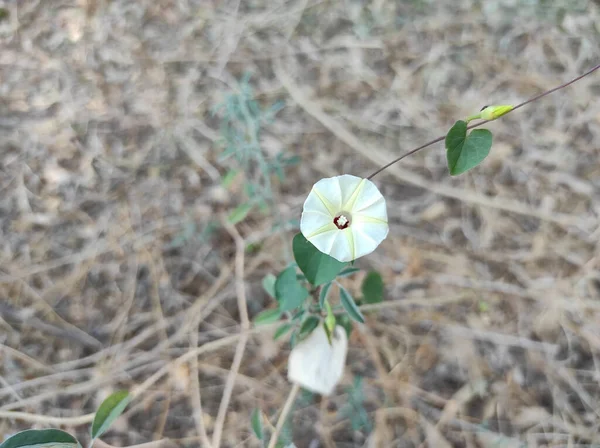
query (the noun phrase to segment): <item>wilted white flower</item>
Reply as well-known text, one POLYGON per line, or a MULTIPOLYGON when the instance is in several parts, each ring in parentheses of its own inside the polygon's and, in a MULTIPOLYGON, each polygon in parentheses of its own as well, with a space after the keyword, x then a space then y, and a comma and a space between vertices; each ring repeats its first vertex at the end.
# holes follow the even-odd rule
POLYGON ((288 362, 288 379, 306 389, 322 395, 330 395, 333 391, 343 375, 348 344, 346 332, 342 326, 335 326, 330 345, 324 325, 319 325, 307 338, 297 344, 291 352, 288 362))
POLYGON ((372 181, 350 175, 341 175, 336 177, 321 179, 314 185, 305 202, 300 225, 301 232, 316 248, 342 262, 350 261, 370 253, 385 239, 388 233, 388 223, 385 199, 372 181))

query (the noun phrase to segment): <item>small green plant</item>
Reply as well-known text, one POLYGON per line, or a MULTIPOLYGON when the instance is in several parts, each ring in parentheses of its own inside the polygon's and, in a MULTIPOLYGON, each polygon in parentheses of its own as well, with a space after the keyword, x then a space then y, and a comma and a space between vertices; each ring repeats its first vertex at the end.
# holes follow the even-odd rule
MULTIPOLYGON (((398 157, 374 172, 365 179, 347 174, 319 180, 313 187, 305 201, 298 234, 292 239, 292 248, 295 261, 276 276, 271 274, 264 278, 263 287, 276 302, 276 306, 259 314, 254 321, 256 325, 280 322, 274 334, 275 340, 289 334, 292 348, 288 365, 288 377, 294 384, 289 396, 294 397, 300 387, 328 396, 342 377, 347 347, 347 338, 343 335, 350 335, 353 323, 366 324, 362 307, 382 302, 384 293, 384 283, 380 274, 374 271, 366 274, 361 289, 362 297, 355 299, 339 280, 360 271, 354 265, 355 259, 373 252, 387 236, 389 228, 385 198, 371 180, 379 173, 408 156, 439 142, 445 141, 447 163, 450 176, 464 174, 482 163, 492 149, 492 132, 486 129, 469 130, 502 117, 574 83, 600 69, 598 65, 574 79, 540 94, 515 106, 509 105, 484 106, 480 112, 457 121, 447 133, 398 157), (334 284, 339 292, 338 300, 331 299, 331 291, 334 284), (340 333, 338 326, 345 330, 340 333)), ((341 413, 349 417, 354 429, 369 432, 372 426, 364 406, 361 378, 357 377, 349 391, 348 405, 341 413)), ((290 410, 288 398, 277 427, 281 430, 290 410)), ((275 432, 269 443, 269 448, 275 448, 280 432, 275 432)), ((257 427, 253 421, 254 432, 258 436, 257 427)))
POLYGON ((263 126, 271 122, 276 113, 285 105, 280 101, 267 108, 263 108, 256 99, 250 83, 250 74, 245 74, 240 81, 237 91, 227 94, 222 102, 213 109, 213 114, 221 115, 221 137, 219 144, 223 149, 219 160, 235 159, 237 167, 226 172, 222 179, 222 185, 228 189, 242 172, 244 176, 244 190, 248 200, 244 203, 239 205, 230 212, 229 221, 233 224, 243 221, 246 217, 255 207, 263 211, 269 210, 274 203, 272 183, 272 177, 276 176, 282 182, 285 175, 285 168, 295 165, 300 161, 299 157, 294 156, 288 157, 282 152, 270 158, 265 155, 261 146, 261 134, 263 126))
MULTIPOLYGON (((45 429, 43 430, 26 430, 18 433, 10 437, 0 444, 0 448, 81 448, 80 442, 73 436, 66 432, 56 429, 45 429)), ((96 412, 90 431, 90 442, 89 447, 91 448, 96 440, 109 429, 112 424, 123 412, 129 403, 131 398, 129 392, 125 391, 117 391, 104 400, 96 412)))
MULTIPOLYGON (((277 301, 277 307, 265 310, 255 317, 254 323, 258 325, 280 321, 283 316, 286 320, 275 330, 275 337, 279 338, 289 332, 292 346, 307 336, 321 323, 325 323, 329 335, 344 312, 354 321, 364 323, 364 317, 350 293, 340 284, 339 280, 360 271, 350 266, 348 262, 341 262, 328 255, 321 252, 299 232, 294 238, 292 246, 295 259, 295 263, 282 271, 277 277, 270 275, 263 279, 264 290, 277 301), (339 303, 332 305, 330 290, 333 285, 337 285, 339 290, 339 303)), ((382 295, 380 291, 374 291, 371 296, 382 295)), ((367 290, 377 289, 379 286, 372 287, 367 284, 367 290)))
POLYGON ((341 418, 349 418, 353 431, 359 431, 368 434, 372 431, 372 423, 369 415, 364 405, 365 399, 364 393, 363 380, 361 376, 358 375, 354 377, 353 384, 346 389, 347 395, 347 404, 339 410, 341 418))

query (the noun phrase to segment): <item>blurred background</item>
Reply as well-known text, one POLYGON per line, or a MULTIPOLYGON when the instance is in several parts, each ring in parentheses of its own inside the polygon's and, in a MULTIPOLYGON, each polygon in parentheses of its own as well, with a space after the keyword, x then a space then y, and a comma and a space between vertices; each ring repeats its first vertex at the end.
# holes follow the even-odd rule
MULTIPOLYGON (((261 286, 266 274, 277 274, 292 260, 291 245, 305 196, 318 179, 344 173, 365 176, 400 154, 444 134, 454 122, 490 104, 514 104, 571 79, 600 62, 600 8, 597 2, 578 0, 373 0, 19 0, 0 3, 0 439, 24 428, 60 427, 86 439, 90 412, 114 389, 146 386, 100 445, 201 446, 201 426, 211 436, 240 331, 234 276, 236 244, 222 224, 223 215, 233 219, 245 245, 244 277, 250 317, 275 304, 261 286)), ((592 447, 600 443, 600 254, 598 216, 600 212, 600 72, 490 124, 495 140, 488 160, 467 174, 453 179, 447 172, 443 144, 429 147, 374 178, 387 200, 391 234, 375 253, 356 262, 358 267, 380 271, 385 281, 385 302, 368 314, 365 333, 353 332, 344 380, 329 399, 301 393, 282 437, 300 447, 592 447)), ((222 446, 260 446, 251 429, 250 414, 257 407, 273 425, 290 389, 286 376, 288 341, 274 341, 271 326, 253 333, 244 354, 224 424, 222 446)), ((360 275, 346 279, 350 291, 360 290, 360 275)))

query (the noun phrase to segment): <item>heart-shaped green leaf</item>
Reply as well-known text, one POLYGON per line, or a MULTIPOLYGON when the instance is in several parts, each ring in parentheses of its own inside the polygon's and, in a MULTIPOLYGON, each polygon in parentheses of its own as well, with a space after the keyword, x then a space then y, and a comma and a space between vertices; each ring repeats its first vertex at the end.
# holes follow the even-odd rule
POLYGON ((362 286, 362 290, 364 302, 370 304, 378 303, 383 300, 384 286, 383 280, 380 274, 375 271, 370 271, 367 275, 363 281, 362 286))
POLYGON ((276 278, 273 274, 269 273, 263 278, 262 283, 263 288, 271 297, 275 298, 275 286, 276 278))
POLYGON ((110 426, 123 412, 130 401, 130 396, 128 391, 117 391, 104 400, 96 412, 91 429, 91 435, 92 439, 96 439, 108 430, 110 426))
POLYGON ((43 430, 28 430, 17 433, 0 444, 0 448, 81 448, 81 446, 75 437, 63 431, 52 429, 47 429, 43 430))
POLYGON ((330 256, 321 252, 300 233, 293 238, 293 249, 294 257, 298 266, 305 275, 307 280, 313 285, 316 286, 332 281, 346 264, 337 260, 330 256))
POLYGON ((449 131, 445 140, 445 144, 447 151, 447 157, 448 167, 451 175, 455 176, 463 173, 473 168, 478 165, 488 156, 492 143, 492 135, 490 131, 486 129, 481 129, 475 130, 467 135, 467 123, 459 119, 449 131))
POLYGON ((290 311, 300 306, 309 295, 308 291, 300 283, 296 275, 296 270, 294 267, 290 267, 280 273, 275 282, 275 290, 276 298, 279 303, 279 311, 290 311))

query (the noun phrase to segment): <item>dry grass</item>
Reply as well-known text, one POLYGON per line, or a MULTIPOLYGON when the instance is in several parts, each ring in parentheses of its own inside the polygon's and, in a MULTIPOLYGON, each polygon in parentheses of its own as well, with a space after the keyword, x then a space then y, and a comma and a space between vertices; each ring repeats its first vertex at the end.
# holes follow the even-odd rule
MULTIPOLYGON (((106 443, 151 446, 208 446, 221 438, 220 446, 258 446, 249 429, 250 410, 259 406, 275 423, 291 387, 285 379, 287 345, 272 340, 270 327, 244 332, 244 302, 251 317, 272 303, 259 286, 263 275, 280 270, 288 260, 293 227, 272 224, 297 217, 305 194, 319 177, 343 173, 366 175, 404 151, 443 133, 454 122, 487 104, 517 102, 574 77, 600 61, 600 11, 596 2, 557 0, 447 1, 263 0, 21 0, 0 2, 9 14, 0 23, 0 438, 23 428, 56 425, 86 437, 86 424, 98 403, 115 387, 134 389, 137 399, 106 439, 106 443), (284 100, 285 108, 264 125, 259 144, 267 160, 284 150, 303 159, 280 183, 274 177, 272 214, 253 213, 235 229, 219 226, 221 215, 247 199, 239 182, 223 190, 219 178, 237 162, 219 159, 222 113, 210 114, 249 72, 258 101, 265 107, 284 100), (243 256, 243 243, 259 245, 243 256)), ((353 335, 344 386, 357 374, 364 376, 366 407, 374 426, 370 434, 353 430, 339 411, 347 400, 342 386, 333 397, 296 406, 293 422, 296 446, 446 447, 589 446, 600 443, 600 228, 597 223, 600 210, 600 74, 489 125, 496 136, 491 156, 481 167, 457 179, 447 175, 442 145, 429 148, 375 177, 388 201, 392 232, 381 248, 358 265, 382 271, 386 281, 388 302, 369 311, 367 328, 353 335)))

